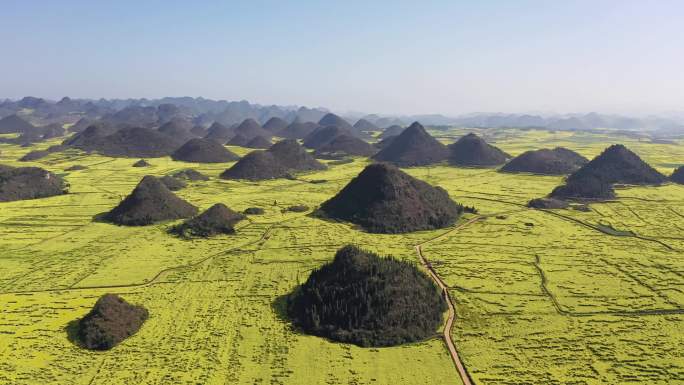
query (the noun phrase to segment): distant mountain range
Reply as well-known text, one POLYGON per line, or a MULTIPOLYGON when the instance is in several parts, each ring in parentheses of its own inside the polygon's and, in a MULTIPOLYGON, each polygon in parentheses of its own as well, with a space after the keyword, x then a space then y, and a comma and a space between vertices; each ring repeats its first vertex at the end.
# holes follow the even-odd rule
POLYGON ((641 118, 602 114, 593 112, 585 114, 552 115, 548 116, 521 114, 508 114, 492 113, 472 114, 452 119, 448 124, 467 127, 540 127, 561 130, 587 130, 603 128, 609 128, 625 130, 646 130, 669 129, 680 130, 684 129, 684 120, 670 117, 660 117, 654 116, 641 118))
MULTIPOLYGON (((157 126, 177 117, 190 120, 197 125, 207 127, 216 122, 230 127, 250 118, 262 124, 275 116, 286 121, 317 122, 330 111, 324 108, 251 104, 247 101, 231 101, 186 97, 167 97, 159 99, 72 99, 66 96, 57 102, 29 96, 21 99, 0 101, 0 118, 16 114, 38 126, 53 123, 75 123, 82 118, 98 120, 117 125, 157 126)), ((394 125, 406 126, 417 120, 427 126, 446 126, 492 128, 543 128, 557 130, 578 130, 613 129, 629 131, 649 131, 652 135, 665 137, 684 134, 684 113, 667 113, 660 116, 636 117, 602 114, 594 112, 585 114, 546 115, 534 114, 475 113, 453 117, 438 114, 397 116, 372 114, 365 115, 357 113, 342 115, 352 124, 362 118, 366 123, 385 128, 394 125)))
POLYGON ((32 123, 39 125, 67 120, 77 120, 82 117, 93 119, 100 119, 113 123, 126 123, 145 126, 166 121, 179 116, 192 119, 198 124, 208 126, 215 121, 225 125, 233 125, 249 118, 255 119, 263 124, 272 117, 279 117, 289 122, 297 118, 303 121, 318 121, 329 111, 325 109, 290 106, 264 106, 243 101, 217 101, 203 98, 179 97, 167 97, 159 99, 73 99, 66 97, 57 102, 35 97, 25 97, 19 100, 7 100, 0 102, 0 117, 16 114, 28 116, 32 123))
POLYGON ((585 114, 545 115, 490 113, 475 113, 453 117, 449 117, 437 114, 387 117, 381 117, 377 115, 368 115, 361 117, 381 127, 393 124, 405 125, 416 120, 427 126, 448 126, 480 128, 542 128, 554 130, 571 130, 584 131, 602 129, 613 129, 629 131, 648 131, 652 133, 664 135, 671 134, 684 134, 684 117, 671 114, 664 116, 632 117, 596 113, 595 112, 585 114))

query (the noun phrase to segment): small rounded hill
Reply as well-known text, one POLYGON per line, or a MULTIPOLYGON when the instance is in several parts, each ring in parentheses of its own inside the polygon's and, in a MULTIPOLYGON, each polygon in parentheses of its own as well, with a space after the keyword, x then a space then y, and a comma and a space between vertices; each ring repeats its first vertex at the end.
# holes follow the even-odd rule
POLYGON ((214 122, 207 130, 207 134, 205 135, 205 139, 210 139, 220 143, 224 143, 230 139, 236 134, 233 128, 222 124, 218 122, 214 122))
POLYGON ((645 162, 637 155, 622 145, 617 144, 609 147, 596 157, 568 177, 565 184, 554 189, 549 196, 560 199, 589 199, 593 200, 610 199, 615 196, 612 184, 642 185, 657 185, 666 182, 667 178, 645 162))
POLYGON ((241 135, 246 138, 250 140, 257 136, 262 136, 268 138, 272 136, 271 132, 263 128, 256 120, 249 118, 246 119, 235 128, 235 133, 241 135))
POLYGON ((285 128, 277 132, 277 136, 284 138, 295 139, 302 139, 310 134, 319 127, 317 123, 311 122, 303 122, 296 120, 285 128))
POLYGON ((335 196, 321 205, 321 213, 328 217, 348 221, 359 225, 371 233, 400 233, 441 228, 453 224, 464 210, 462 206, 452 201, 446 191, 411 176, 391 165, 378 163, 367 166, 360 174, 353 179, 335 196))
POLYGON ((588 176, 593 176, 607 183, 616 184, 614 183, 634 185, 657 185, 666 182, 666 177, 657 171, 645 162, 636 154, 623 145, 617 144, 609 147, 579 170, 571 175, 568 179, 581 179, 588 176))
POLYGON ((446 159, 448 152, 447 147, 429 134, 420 123, 416 122, 404 130, 379 152, 374 155, 373 159, 383 162, 389 162, 401 167, 409 167, 422 166, 441 162, 446 159))
POLYGON ((94 350, 109 350, 127 338, 135 334, 149 317, 148 311, 143 307, 130 304, 115 294, 106 294, 99 298, 89 313, 84 317, 77 321, 74 339, 77 344, 87 349, 94 350))
POLYGON ((209 139, 194 138, 188 141, 174 152, 171 156, 173 160, 200 163, 223 163, 237 160, 239 157, 227 149, 219 143, 209 139))
POLYGON ((0 134, 15 133, 29 133, 35 131, 36 127, 31 124, 25 120, 15 114, 0 119, 0 134))
POLYGON ((209 177, 193 169, 185 169, 172 174, 174 178, 186 180, 191 181, 205 181, 209 180, 209 177))
POLYGON ((198 136, 192 133, 193 124, 188 120, 183 118, 177 117, 165 123, 158 128, 158 131, 168 136, 175 138, 179 141, 184 142, 198 136))
POLYGON ((589 161, 574 151, 560 147, 552 149, 543 149, 525 152, 513 159, 502 167, 499 171, 513 173, 524 172, 545 175, 564 175, 572 173, 576 171, 589 161))
POLYGON ((79 148, 87 152, 92 151, 99 146, 103 146, 104 138, 116 132, 116 128, 105 122, 97 122, 90 125, 83 130, 76 133, 63 141, 63 144, 69 146, 79 148))
POLYGON ((0 202, 4 202, 22 200, 42 198, 65 194, 67 193, 68 185, 62 178, 46 170, 36 167, 13 167, 4 165, 0 165, 0 202))
POLYGON ((454 143, 448 146, 449 150, 448 160, 450 164, 460 166, 483 167, 494 166, 505 163, 511 156, 497 148, 487 143, 481 138, 475 134, 469 133, 454 143))
POLYGON ((368 157, 373 155, 376 151, 376 150, 373 146, 361 139, 347 134, 344 134, 336 137, 325 145, 319 147, 314 153, 317 158, 328 159, 339 159, 348 156, 357 156, 368 157))
POLYGON ((289 170, 294 171, 302 171, 321 170, 326 168, 326 166, 317 161, 295 140, 283 140, 271 146, 267 151, 272 154, 276 160, 289 170))
POLYGON ((108 129, 89 129, 68 139, 64 144, 81 149, 85 151, 92 151, 100 153, 104 155, 116 157, 160 157, 170 155, 183 144, 182 138, 175 138, 153 129, 138 127, 128 127, 117 130, 115 133, 107 134, 108 129))
POLYGON ((329 143, 337 137, 342 135, 353 136, 349 130, 336 126, 323 126, 316 129, 304 138, 303 143, 304 146, 311 149, 317 149, 329 143))
POLYGON ((362 118, 357 121, 353 126, 355 130, 360 132, 365 131, 381 131, 379 130, 381 129, 371 122, 367 120, 362 118))
POLYGON ((352 125, 344 119, 337 115, 333 113, 328 113, 319 120, 318 124, 321 126, 335 126, 350 132, 355 131, 352 125))
POLYGON ((142 179, 129 196, 128 196, 109 212, 103 215, 102 219, 119 225, 134 226, 142 226, 165 220, 171 220, 191 217, 197 213, 197 208, 174 194, 157 178, 153 176, 147 175, 142 179))
POLYGON ((268 131, 272 133, 276 133, 279 132, 284 129, 288 126, 288 122, 283 119, 279 117, 271 117, 263 126, 263 128, 268 131))
POLYGON ((327 338, 336 341, 364 346, 391 346, 423 340, 435 335, 447 308, 446 302, 440 291, 427 275, 411 263, 397 260, 391 257, 382 257, 354 246, 346 246, 336 252, 333 261, 312 272, 306 282, 287 297, 287 313, 294 324, 306 333, 327 338))
POLYGON ((245 218, 243 214, 237 213, 230 209, 222 203, 216 203, 208 209, 197 216, 169 229, 171 233, 184 237, 209 237, 221 234, 231 234, 235 232, 234 225, 241 220, 245 218))
POLYGON ((222 173, 219 177, 227 179, 264 180, 268 179, 283 178, 294 172, 299 172, 325 169, 326 166, 317 161, 303 148, 293 139, 287 139, 272 145, 267 151, 259 150, 251 152, 245 156, 233 166, 222 173))

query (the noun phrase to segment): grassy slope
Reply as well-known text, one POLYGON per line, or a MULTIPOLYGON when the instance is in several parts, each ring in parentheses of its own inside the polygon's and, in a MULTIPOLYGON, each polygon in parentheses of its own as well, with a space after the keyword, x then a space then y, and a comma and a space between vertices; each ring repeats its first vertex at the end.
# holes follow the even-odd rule
MULTIPOLYGON (((35 163, 59 173, 73 164, 89 165, 89 169, 65 174, 73 193, 60 197, 0 204, 0 305, 0 379, 0 383, 122 384, 127 383, 388 384, 459 383, 444 346, 438 339, 396 348, 364 349, 300 335, 279 318, 274 300, 305 279, 309 271, 328 260, 339 246, 351 241, 385 254, 416 260, 412 245, 433 237, 440 231, 391 236, 365 234, 344 224, 327 222, 296 213, 281 213, 281 209, 297 203, 315 207, 338 190, 366 164, 361 160, 293 180, 281 180, 257 184, 218 180, 216 176, 228 165, 199 165, 150 158, 151 168, 130 168, 134 161, 73 153, 52 155, 35 163), (201 241, 183 241, 164 234, 169 223, 136 229, 91 222, 92 216, 113 207, 146 174, 160 175, 191 166, 213 177, 209 182, 197 182, 177 194, 203 208, 220 201, 237 210, 256 205, 266 208, 266 214, 241 223, 236 235, 201 241), (69 344, 63 329, 68 322, 85 314, 99 294, 113 291, 149 308, 151 317, 139 333, 108 353, 88 353, 69 344), (324 184, 305 183, 314 179, 328 179, 324 184)), ((593 205, 592 212, 560 211, 566 218, 521 207, 528 199, 548 193, 562 178, 501 174, 485 169, 460 169, 443 167, 409 169, 410 174, 443 186, 460 202, 478 207, 483 214, 505 213, 505 219, 488 218, 422 248, 451 289, 459 313, 452 335, 476 383, 619 383, 631 380, 642 383, 671 383, 684 377, 684 366, 677 358, 684 338, 678 328, 684 315, 643 315, 640 310, 667 310, 684 306, 681 253, 651 240, 610 236, 576 222, 611 224, 613 228, 660 240, 673 249, 684 250, 684 193, 682 186, 618 190, 620 201, 593 205)), ((560 132, 499 130, 494 137, 500 147, 514 155, 528 149, 564 145, 591 158, 609 143, 623 142, 665 173, 684 158, 684 146, 645 144, 626 139, 560 132)), ((11 164, 30 149, 0 145, 0 163, 11 164)), ((455 130, 443 134, 445 141, 462 133, 455 130)))

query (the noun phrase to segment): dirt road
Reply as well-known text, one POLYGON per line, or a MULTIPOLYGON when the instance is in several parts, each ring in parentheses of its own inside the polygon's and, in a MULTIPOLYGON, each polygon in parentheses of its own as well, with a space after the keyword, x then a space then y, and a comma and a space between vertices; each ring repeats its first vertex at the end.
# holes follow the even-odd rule
POLYGON ((422 252, 422 246, 428 243, 439 239, 477 221, 482 219, 482 216, 477 216, 436 237, 415 246, 415 249, 421 262, 427 269, 430 275, 435 282, 442 290, 448 306, 448 317, 443 332, 443 338, 450 354, 452 360, 464 385, 473 385, 474 383, 470 377, 458 353, 451 337, 451 331, 455 316, 455 308, 446 285, 438 275, 428 260, 424 256, 422 252))

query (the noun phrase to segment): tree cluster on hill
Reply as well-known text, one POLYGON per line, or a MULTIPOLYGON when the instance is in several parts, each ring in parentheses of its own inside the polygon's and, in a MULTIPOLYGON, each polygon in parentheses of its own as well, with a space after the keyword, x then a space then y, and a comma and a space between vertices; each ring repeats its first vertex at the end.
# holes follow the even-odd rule
POLYGON ((184 179, 190 181, 205 181, 209 180, 209 177, 193 169, 185 169, 172 174, 173 177, 179 179, 184 179))
POLYGON ((239 157, 225 148, 221 144, 210 139, 201 139, 195 138, 188 141, 171 154, 172 160, 201 163, 221 163, 234 161, 239 159, 239 157))
POLYGON ((376 154, 372 158, 378 161, 392 163, 400 167, 411 167, 422 166, 442 162, 449 156, 449 151, 446 146, 430 135, 420 123, 415 122, 394 138, 376 154))
POLYGON ((90 312, 77 322, 77 326, 75 338, 77 343, 90 350, 109 350, 130 336, 136 333, 149 316, 148 310, 143 307, 130 304, 115 294, 106 294, 100 297, 90 312))
POLYGON ((455 222, 464 210, 463 206, 452 201, 445 190, 415 178, 389 164, 378 163, 367 166, 360 174, 349 182, 338 194, 321 205, 321 212, 328 217, 345 220, 359 225, 369 232, 380 233, 403 233, 413 231, 434 229, 448 226, 455 222))
POLYGON ((382 257, 354 246, 345 246, 337 252, 333 261, 312 272, 307 281, 293 292, 287 299, 287 313, 295 325, 307 333, 361 346, 390 346, 422 340, 433 336, 441 323, 443 312, 448 308, 443 295, 430 278, 413 264, 388 257, 382 257))
POLYGON ((450 164, 462 166, 493 166, 504 163, 511 156, 498 148, 487 143, 483 139, 472 133, 469 133, 454 143, 448 146, 449 152, 448 160, 450 164))
POLYGON ((665 182, 667 178, 645 162, 637 155, 622 145, 618 144, 609 147, 596 157, 568 177, 564 185, 556 187, 549 196, 561 199, 610 199, 614 197, 613 184, 646 185, 657 185, 665 182))
POLYGON ((559 147, 551 149, 542 149, 525 152, 513 159, 501 168, 500 171, 513 173, 520 172, 526 172, 545 175, 562 175, 571 173, 576 171, 588 162, 587 159, 575 152, 565 148, 559 147))
POLYGON ((66 194, 69 186, 62 178, 46 170, 36 167, 13 167, 4 165, 0 165, 0 202, 51 197, 57 195, 66 194))
POLYGON ((197 211, 196 207, 178 197, 165 186, 159 178, 146 174, 131 193, 114 208, 101 217, 106 221, 120 225, 133 226, 144 226, 160 221, 187 218, 195 215, 197 211))
POLYGON ((170 155, 183 144, 182 138, 176 138, 153 129, 138 127, 128 127, 116 130, 112 134, 110 129, 95 126, 91 126, 84 131, 75 135, 64 142, 65 145, 75 147, 88 152, 97 152, 107 156, 120 157, 158 157, 170 155))
POLYGON ((359 156, 368 157, 373 155, 377 150, 371 145, 363 140, 353 136, 344 134, 336 137, 327 143, 317 148, 314 153, 317 158, 326 159, 340 159, 349 156, 359 156))
POLYGON ((225 171, 219 176, 224 179, 262 180, 288 177, 294 172, 308 171, 325 169, 327 167, 316 160, 303 148, 293 139, 287 139, 274 144, 267 150, 259 150, 253 151, 246 155, 230 168, 225 171))
POLYGON ((172 227, 168 232, 184 237, 209 237, 221 234, 231 234, 235 232, 234 225, 241 220, 245 218, 244 214, 237 213, 221 203, 216 203, 208 209, 200 214, 192 218, 187 220, 180 224, 172 227))

